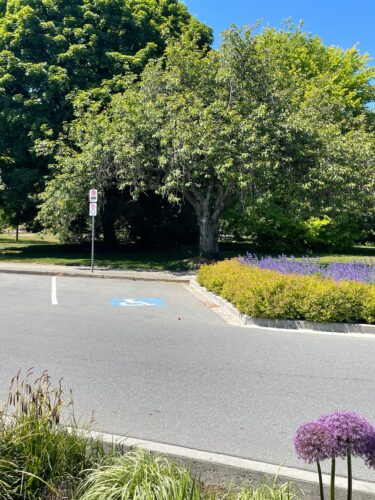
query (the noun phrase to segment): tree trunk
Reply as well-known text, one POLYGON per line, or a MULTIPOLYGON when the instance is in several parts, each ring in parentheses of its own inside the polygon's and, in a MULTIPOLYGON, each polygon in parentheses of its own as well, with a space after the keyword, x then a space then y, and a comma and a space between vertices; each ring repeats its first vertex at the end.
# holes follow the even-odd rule
POLYGON ((16 227, 16 241, 18 244, 19 238, 19 226, 17 222, 16 227))
POLYGON ((218 229, 219 225, 218 218, 216 217, 202 215, 199 218, 199 249, 200 257, 204 260, 209 262, 217 260, 219 255, 218 246, 218 229))

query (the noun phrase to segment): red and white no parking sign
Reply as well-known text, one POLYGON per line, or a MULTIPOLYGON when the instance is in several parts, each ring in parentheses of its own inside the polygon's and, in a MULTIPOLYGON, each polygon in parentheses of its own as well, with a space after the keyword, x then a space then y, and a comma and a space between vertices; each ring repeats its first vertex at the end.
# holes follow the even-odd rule
POLYGON ((89 214, 92 218, 92 234, 91 257, 91 272, 95 271, 94 270, 94 251, 95 229, 95 224, 94 219, 97 215, 97 209, 98 193, 97 189, 90 189, 89 192, 89 214))
POLYGON ((98 193, 97 189, 90 189, 89 194, 89 199, 90 203, 97 203, 98 199, 98 193))
POLYGON ((89 206, 89 215, 93 217, 97 216, 97 203, 90 203, 89 206))

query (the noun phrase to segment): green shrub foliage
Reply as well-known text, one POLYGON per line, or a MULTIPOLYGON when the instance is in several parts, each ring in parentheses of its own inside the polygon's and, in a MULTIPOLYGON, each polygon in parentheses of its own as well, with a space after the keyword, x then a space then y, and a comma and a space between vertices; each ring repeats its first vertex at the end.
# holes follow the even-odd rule
POLYGON ((304 320, 322 322, 375 323, 375 286, 352 281, 344 281, 336 282, 330 279, 317 276, 285 275, 279 272, 257 268, 249 265, 244 266, 235 259, 220 262, 213 265, 205 265, 200 268, 197 279, 200 284, 231 302, 241 313, 254 317, 293 320, 304 320))

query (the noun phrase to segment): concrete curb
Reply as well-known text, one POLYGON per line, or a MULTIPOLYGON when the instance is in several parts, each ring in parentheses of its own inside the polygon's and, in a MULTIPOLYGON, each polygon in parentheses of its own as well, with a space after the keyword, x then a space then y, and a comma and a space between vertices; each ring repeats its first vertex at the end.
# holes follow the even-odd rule
POLYGON ((58 266, 54 269, 50 266, 44 269, 35 267, 40 265, 29 266, 23 265, 19 267, 3 266, 0 265, 0 273, 9 274, 38 275, 36 276, 54 276, 78 278, 103 279, 117 279, 137 281, 151 281, 173 283, 188 284, 192 276, 187 275, 175 276, 169 273, 160 271, 155 272, 141 271, 126 271, 96 270, 93 274, 88 270, 73 269, 66 268, 65 270, 63 266, 58 266))
MULTIPOLYGON (((309 500, 320 499, 317 474, 313 472, 262 462, 226 455, 177 446, 129 437, 92 431, 81 431, 88 437, 103 439, 105 445, 109 448, 116 446, 122 447, 124 451, 140 448, 154 453, 158 453, 190 469, 193 474, 209 484, 226 484, 233 483, 238 485, 249 479, 259 483, 267 476, 271 481, 276 477, 279 483, 292 482, 302 489, 309 500)), ((375 483, 358 480, 353 480, 353 492, 355 500, 375 499, 375 483)), ((336 483, 337 491, 336 498, 340 500, 346 498, 346 491, 347 479, 343 477, 336 477, 336 483)), ((327 494, 330 480, 329 475, 324 474, 323 479, 327 494)))
POLYGON ((198 284, 195 278, 192 278, 186 288, 210 309, 211 309, 220 316, 228 323, 237 326, 245 326, 241 315, 234 306, 227 301, 209 291, 205 288, 198 284))
POLYGON ((217 308, 211 307, 213 309, 231 324, 267 329, 272 329, 305 333, 319 333, 367 335, 371 336, 375 334, 375 325, 361 324, 335 323, 324 323, 305 321, 281 320, 277 320, 258 318, 253 318, 239 312, 231 303, 219 296, 211 292, 199 284, 194 277, 190 281, 190 287, 194 292, 203 302, 207 303, 215 304, 217 308))

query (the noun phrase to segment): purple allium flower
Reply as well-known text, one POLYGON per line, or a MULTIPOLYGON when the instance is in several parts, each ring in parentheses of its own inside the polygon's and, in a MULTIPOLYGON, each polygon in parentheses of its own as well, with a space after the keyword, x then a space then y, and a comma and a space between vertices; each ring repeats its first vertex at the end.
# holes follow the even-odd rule
POLYGON ((298 457, 308 463, 310 463, 324 460, 335 456, 337 452, 336 447, 336 440, 330 431, 323 422, 317 421, 303 424, 298 429, 294 439, 294 445, 298 457))
POLYGON ((366 444, 366 448, 364 454, 364 459, 367 466, 371 468, 375 468, 375 429, 374 432, 369 436, 366 444))
POLYGON ((334 438, 336 442, 336 456, 345 457, 348 451, 354 456, 364 456, 368 447, 369 440, 375 433, 373 426, 364 418, 355 412, 343 411, 337 411, 329 415, 322 417, 318 420, 334 438))

